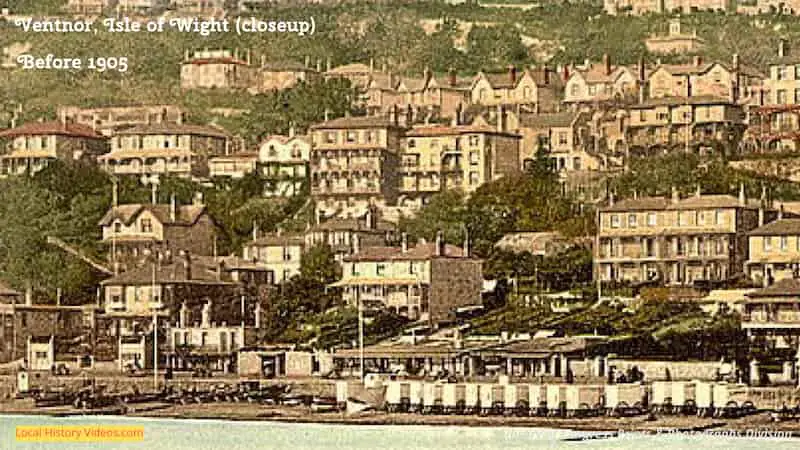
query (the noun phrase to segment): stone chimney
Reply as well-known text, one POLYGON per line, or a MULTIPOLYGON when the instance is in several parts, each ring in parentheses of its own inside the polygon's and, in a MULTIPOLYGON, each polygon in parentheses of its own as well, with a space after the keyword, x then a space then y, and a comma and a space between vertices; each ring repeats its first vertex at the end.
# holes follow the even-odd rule
POLYGON ((441 231, 437 231, 435 243, 435 255, 438 256, 443 256, 444 254, 444 248, 445 244, 443 234, 444 233, 440 230, 441 231))
POLYGON ((170 211, 169 209, 170 217, 170 221, 174 223, 175 222, 177 221, 177 203, 176 198, 174 194, 172 194, 170 200, 170 211))
POLYGON ((431 78, 432 74, 430 68, 426 66, 423 71, 423 78, 426 83, 431 78))
POLYGON ((759 205, 758 212, 758 226, 760 227, 764 225, 765 219, 765 209, 764 207, 763 202, 759 205))
POLYGON ((259 233, 259 229, 258 225, 256 221, 253 221, 252 233, 252 237, 253 241, 256 241, 258 239, 259 233))
POLYGON ((187 327, 189 323, 188 318, 189 311, 187 306, 185 302, 183 302, 180 309, 179 316, 179 328, 183 328, 187 327))
POLYGON ((288 135, 290 138, 294 138, 295 136, 296 131, 295 128, 294 123, 291 123, 289 129, 288 135))
POLYGON ((204 203, 204 197, 203 192, 199 191, 195 193, 193 197, 193 205, 196 206, 202 206, 204 203))
POLYGON ((602 62, 603 60, 603 66, 605 75, 610 75, 611 73, 611 65, 610 58, 608 54, 604 54, 603 57, 602 62))
POLYGON ((500 132, 504 132, 505 130, 505 113, 504 109, 502 105, 498 105, 497 108, 497 131, 500 132))
POLYGON ((310 66, 310 56, 308 55, 305 56, 304 65, 307 68, 311 67, 310 66))
POLYGON ((702 65, 703 61, 701 56, 698 55, 694 57, 694 64, 696 67, 700 67, 702 65))
POLYGON ((702 191, 701 186, 698 182, 698 184, 696 187, 696 189, 695 196, 699 198, 700 197, 702 196, 702 191))
POLYGON ((780 203, 777 218, 777 220, 782 220, 784 216, 784 204, 782 203, 780 203))
POLYGON ((609 207, 613 207, 615 203, 615 195, 613 191, 611 192, 609 192, 609 207))
POLYGON ((778 56, 782 58, 788 56, 788 54, 787 41, 784 39, 780 39, 779 44, 778 52, 778 56))
POLYGON ((738 197, 739 205, 742 206, 746 206, 747 201, 744 183, 740 183, 740 188, 738 197))
POLYGON ((562 76, 564 82, 565 82, 569 79, 570 75, 569 65, 567 64, 566 63, 563 67, 562 76))
POLYGON ((680 195, 676 187, 672 185, 671 192, 671 200, 673 204, 678 203, 680 199, 680 195))
POLYGON ((182 253, 181 264, 183 265, 184 275, 186 280, 192 280, 191 254, 187 251, 185 249, 182 253))
POLYGON ((407 233, 403 232, 401 235, 401 249, 402 253, 407 253, 408 251, 408 244, 407 233))
POLYGON ((330 56, 326 61, 326 71, 329 72, 331 71, 332 67, 332 62, 330 56))
POLYGON ((369 63, 369 71, 370 73, 374 72, 375 65, 374 60, 374 58, 370 58, 369 63))
POLYGON ((543 82, 546 86, 550 84, 550 69, 545 63, 542 68, 542 78, 543 82))
POLYGON ((517 76, 516 67, 512 65, 509 65, 508 68, 509 79, 511 83, 511 84, 515 84, 517 80, 517 76))
POLYGON ((462 121, 463 109, 463 104, 459 102, 456 108, 454 116, 454 122, 456 126, 461 125, 462 121))
POLYGON ((733 56, 732 63, 732 67, 733 71, 739 71, 740 67, 739 55, 735 53, 733 56))
POLYGON ((470 255, 470 239, 468 230, 465 230, 465 233, 463 247, 463 256, 467 259, 470 255))
POLYGON ((317 73, 321 73, 322 71, 322 63, 320 59, 318 59, 316 63, 316 71, 317 73))
POLYGON ((211 323, 210 319, 211 315, 212 301, 209 299, 207 303, 204 304, 202 308, 201 319, 201 327, 206 328, 210 327, 211 323))
POLYGON ((449 84, 451 87, 455 87, 457 83, 457 74, 455 68, 451 67, 450 67, 448 71, 448 78, 449 84))

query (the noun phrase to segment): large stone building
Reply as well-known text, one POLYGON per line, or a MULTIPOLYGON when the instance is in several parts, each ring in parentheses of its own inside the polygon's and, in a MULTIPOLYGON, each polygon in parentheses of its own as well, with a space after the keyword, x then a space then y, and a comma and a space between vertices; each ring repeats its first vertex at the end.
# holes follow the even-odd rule
POLYGON ((257 73, 257 68, 251 64, 250 52, 246 51, 243 56, 236 50, 199 50, 191 54, 187 51, 181 69, 181 88, 186 89, 208 89, 212 88, 225 89, 248 89, 254 86, 257 73))
POLYGON ((671 97, 653 98, 629 107, 625 138, 626 149, 629 156, 644 156, 679 151, 707 154, 735 154, 746 127, 743 107, 723 97, 671 97))
POLYGON ((0 177, 9 175, 32 174, 41 170, 54 160, 68 161, 84 161, 93 162, 101 155, 108 151, 108 143, 106 138, 90 127, 69 122, 63 115, 60 121, 46 122, 31 122, 0 132, 0 138, 5 144, 0 150, 0 177))
POLYGON ((635 69, 625 66, 612 66, 609 55, 604 55, 602 63, 593 65, 587 60, 582 67, 576 67, 567 79, 564 89, 564 102, 573 106, 592 105, 612 103, 616 103, 636 98, 640 96, 639 88, 647 74, 643 62, 635 69))
POLYGON ((420 207, 428 201, 431 195, 448 190, 458 190, 465 193, 471 193, 484 184, 504 176, 520 172, 519 153, 520 135, 503 131, 502 126, 495 128, 477 125, 458 125, 456 121, 452 126, 430 125, 421 125, 410 128, 405 133, 400 166, 399 205, 420 207))
POLYGON ((266 276, 266 282, 270 284, 279 284, 289 280, 300 273, 301 261, 305 246, 305 236, 298 234, 287 234, 280 232, 259 236, 254 232, 254 240, 244 244, 242 256, 244 260, 264 269, 266 276))
POLYGON ((746 200, 743 187, 738 198, 727 195, 696 195, 681 199, 675 190, 671 198, 645 197, 613 201, 599 209, 597 241, 594 250, 595 275, 603 282, 637 282, 654 281, 669 285, 689 285, 696 281, 723 282, 743 273, 748 247, 747 233, 775 217, 775 211, 765 209, 761 203, 746 200))
POLYGON ((743 310, 741 326, 753 340, 764 339, 776 356, 781 350, 785 356, 794 358, 800 343, 800 279, 793 277, 783 279, 768 287, 749 293, 742 302, 743 310))
POLYGON ((518 106, 523 107, 530 112, 551 112, 556 110, 560 99, 561 89, 561 80, 545 67, 536 71, 526 69, 520 72, 513 66, 509 66, 507 73, 489 73, 479 72, 473 81, 470 90, 470 103, 485 106, 518 106))
POLYGON ((159 123, 139 126, 117 132, 111 142, 111 152, 99 158, 105 170, 116 175, 173 175, 183 177, 209 175, 208 159, 212 157, 228 154, 230 147, 230 138, 227 132, 217 127, 185 124, 159 123))
POLYGON ((758 71, 744 65, 740 64, 738 56, 734 55, 733 63, 729 66, 718 62, 703 62, 702 57, 696 56, 691 64, 674 65, 660 64, 650 73, 648 80, 648 99, 667 97, 715 97, 726 98, 732 102, 738 102, 749 96, 751 90, 761 85, 764 75, 758 71))
POLYGON ((353 254, 357 246, 361 248, 376 246, 382 247, 396 243, 397 226, 380 218, 377 209, 373 207, 368 209, 364 216, 353 218, 333 218, 321 222, 308 229, 305 234, 305 247, 310 248, 317 245, 327 245, 333 250, 336 260, 340 262, 346 256, 353 254))
POLYGON ((750 116, 750 127, 748 131, 747 148, 754 152, 770 152, 779 153, 796 152, 800 147, 800 56, 791 52, 786 41, 782 40, 779 46, 777 57, 770 62, 769 69, 769 78, 764 81, 764 94, 759 103, 759 107, 754 109, 750 116))
POLYGON ((731 0, 603 0, 604 8, 607 14, 614 15, 632 14, 633 15, 642 15, 650 13, 670 13, 674 12, 689 13, 701 11, 735 11, 735 3, 731 0))
POLYGON ((426 244, 422 243, 410 248, 404 238, 401 247, 379 247, 357 248, 353 255, 344 258, 342 279, 332 285, 343 289, 343 299, 350 305, 373 309, 390 309, 398 314, 417 320, 427 321, 433 324, 454 320, 459 308, 481 306, 482 261, 469 256, 468 249, 446 245, 440 235, 435 243, 426 244))
POLYGON ((400 126, 396 112, 388 118, 384 116, 346 117, 324 122, 311 127, 312 146, 311 155, 311 194, 315 201, 318 215, 322 216, 361 217, 371 205, 380 206, 395 205, 398 194, 397 172, 404 129, 400 126))

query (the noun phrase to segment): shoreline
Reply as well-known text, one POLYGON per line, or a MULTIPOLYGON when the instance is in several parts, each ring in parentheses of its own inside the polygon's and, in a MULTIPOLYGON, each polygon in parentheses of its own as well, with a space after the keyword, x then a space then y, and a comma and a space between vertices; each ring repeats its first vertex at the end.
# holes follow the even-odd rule
POLYGON ((77 410, 70 407, 43 408, 29 407, 13 407, 0 403, 0 415, 11 415, 65 417, 88 416, 180 420, 205 420, 237 422, 260 422, 360 426, 403 426, 543 428, 577 432, 606 433, 608 438, 613 438, 625 433, 660 434, 665 433, 737 435, 744 438, 765 436, 747 436, 753 433, 779 433, 781 438, 800 438, 800 420, 772 422, 767 412, 736 419, 699 418, 692 416, 660 416, 649 422, 645 416, 618 418, 608 417, 562 418, 501 416, 424 415, 375 411, 349 415, 345 413, 314 413, 303 407, 272 406, 244 403, 215 403, 180 405, 162 404, 142 405, 126 414, 103 414, 99 412, 77 410))

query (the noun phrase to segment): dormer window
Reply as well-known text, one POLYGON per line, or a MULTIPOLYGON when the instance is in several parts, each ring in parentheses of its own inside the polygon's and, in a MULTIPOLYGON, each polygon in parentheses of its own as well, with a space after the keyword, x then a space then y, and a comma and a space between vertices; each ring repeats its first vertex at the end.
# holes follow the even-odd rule
POLYGON ((114 233, 118 234, 122 232, 122 224, 118 222, 115 222, 114 225, 113 230, 114 228, 114 233))
POLYGON ((143 233, 150 233, 153 231, 152 227, 152 223, 150 219, 141 219, 140 224, 140 231, 143 233))

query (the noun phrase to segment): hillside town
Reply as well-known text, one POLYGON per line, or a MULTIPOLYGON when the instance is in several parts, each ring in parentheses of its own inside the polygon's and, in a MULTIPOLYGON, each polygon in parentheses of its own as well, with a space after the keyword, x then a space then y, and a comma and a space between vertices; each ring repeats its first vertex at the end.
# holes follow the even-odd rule
MULTIPOLYGON (((86 397, 47 390, 90 378, 112 380, 121 392, 149 390, 163 401, 231 402, 263 400, 265 382, 329 382, 332 391, 303 401, 324 410, 377 402, 388 412, 544 416, 683 414, 730 418, 768 409, 776 420, 800 415, 800 177, 796 160, 800 144, 800 42, 794 34, 777 40, 766 63, 734 54, 726 61, 706 57, 707 42, 679 16, 664 15, 663 29, 641 44, 658 57, 622 63, 614 53, 568 63, 502 61, 477 71, 398 70, 379 57, 341 61, 297 53, 294 61, 274 59, 262 48, 197 46, 169 54, 181 95, 193 98, 279 98, 276 109, 238 128, 226 128, 225 119, 251 116, 253 112, 208 103, 202 116, 178 103, 54 104, 48 113, 32 117, 25 102, 4 102, 0 122, 0 392, 7 402, 33 392, 38 405, 87 405, 86 397), (260 390, 214 392, 209 386, 253 382, 260 390), (305 123, 287 118, 310 103, 316 110, 305 123)), ((99 15, 112 10, 145 15, 169 12, 213 16, 268 7, 277 2, 144 2, 69 0, 66 11, 73 16, 99 15)), ((608 16, 732 9, 730 2, 604 1, 608 16)), ((788 2, 757 2, 740 12, 800 12, 788 2)), ((302 400, 270 390, 271 399, 302 400)), ((21 70, 12 64, 0 70, 12 74, 21 70)))

